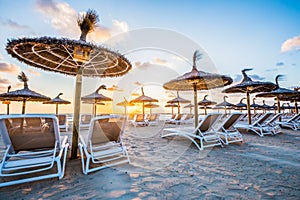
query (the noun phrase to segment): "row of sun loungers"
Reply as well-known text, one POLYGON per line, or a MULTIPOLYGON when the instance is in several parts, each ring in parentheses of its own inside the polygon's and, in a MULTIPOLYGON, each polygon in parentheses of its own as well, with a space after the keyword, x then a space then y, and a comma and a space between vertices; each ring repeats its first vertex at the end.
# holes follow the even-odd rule
MULTIPOLYGON (((0 176, 2 180, 0 187, 52 178, 63 178, 65 169, 66 157, 69 145, 67 136, 63 137, 60 136, 58 118, 54 115, 30 115, 6 115, 0 116, 0 129, 2 138, 6 148, 0 164, 0 176)), ((92 119, 89 128, 87 141, 80 136, 79 150, 81 155, 82 169, 84 174, 107 167, 130 162, 126 148, 122 141, 122 136, 124 128, 125 119, 118 116, 100 116, 92 119), (91 164, 101 164, 101 167, 95 167, 91 164)))
MULTIPOLYGON (((28 115, 6 115, 0 116, 0 129, 3 141, 6 147, 0 166, 0 175, 2 180, 0 187, 56 177, 60 179, 64 176, 66 157, 69 145, 67 136, 61 138, 59 127, 58 116, 52 115, 28 115), (35 173, 35 176, 28 176, 35 173)), ((213 113, 205 116, 200 122, 196 128, 165 128, 162 133, 162 138, 168 138, 176 136, 182 137, 189 140, 200 150, 211 147, 227 145, 237 142, 243 142, 243 137, 238 129, 246 129, 254 132, 260 136, 269 135, 275 135, 281 131, 280 126, 291 128, 295 130, 299 129, 300 114, 295 115, 288 120, 279 122, 278 121, 282 114, 275 114, 265 113, 257 120, 250 125, 243 125, 240 120, 244 114, 240 113, 232 113, 221 121, 222 115, 218 113, 213 113)), ((122 140, 123 131, 126 123, 126 118, 116 115, 107 115, 92 118, 89 124, 87 139, 80 136, 79 147, 83 173, 85 174, 108 167, 130 162, 126 148, 122 140)))

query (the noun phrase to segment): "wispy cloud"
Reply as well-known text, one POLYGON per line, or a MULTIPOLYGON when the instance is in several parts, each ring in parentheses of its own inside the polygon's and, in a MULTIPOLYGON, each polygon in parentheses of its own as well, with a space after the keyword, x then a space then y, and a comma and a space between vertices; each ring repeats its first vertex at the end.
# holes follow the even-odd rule
POLYGON ((33 75, 40 76, 41 75, 40 72, 37 71, 32 69, 27 69, 28 72, 33 75))
POLYGON ((298 36, 296 36, 292 38, 288 39, 282 44, 281 48, 281 52, 287 52, 293 50, 300 50, 300 35, 298 36))
MULTIPOLYGON (((263 77, 259 75, 253 74, 255 75, 247 75, 254 81, 260 81, 265 80, 265 77, 263 77)), ((243 77, 242 75, 238 74, 239 75, 234 75, 233 78, 233 82, 238 83, 242 81, 243 77)))
POLYGON ((147 68, 151 66, 152 64, 149 62, 145 62, 143 63, 139 61, 137 62, 136 62, 133 64, 137 67, 142 68, 147 68))
POLYGON ((18 24, 18 23, 10 19, 5 20, 7 21, 3 21, 1 22, 2 26, 4 26, 11 29, 18 30, 23 30, 28 29, 29 31, 30 27, 26 25, 24 25, 18 24))
POLYGON ((278 62, 277 61, 276 66, 284 66, 284 62, 278 62))
POLYGON ((11 64, 4 62, 0 62, 0 72, 15 74, 18 74, 20 71, 20 67, 17 66, 13 64, 11 64))
POLYGON ((10 81, 9 80, 5 78, 0 74, 0 84, 10 84, 10 81))
POLYGON ((106 89, 109 91, 113 91, 111 92, 116 91, 120 92, 125 91, 116 85, 112 85, 112 86, 106 89))
MULTIPOLYGON (((49 18, 52 26, 55 30, 62 34, 66 34, 67 33, 69 37, 79 38, 80 34, 80 30, 77 24, 77 19, 79 15, 75 9, 74 9, 68 4, 64 2, 58 2, 54 0, 45 1, 43 0, 37 0, 35 5, 36 9, 48 18, 49 18)), ((92 33, 88 34, 88 39, 95 42, 103 42, 110 38, 114 35, 119 33, 128 31, 128 23, 114 19, 112 21, 112 27, 106 27, 98 25, 92 33)), ((79 13, 84 15, 84 12, 79 13)))

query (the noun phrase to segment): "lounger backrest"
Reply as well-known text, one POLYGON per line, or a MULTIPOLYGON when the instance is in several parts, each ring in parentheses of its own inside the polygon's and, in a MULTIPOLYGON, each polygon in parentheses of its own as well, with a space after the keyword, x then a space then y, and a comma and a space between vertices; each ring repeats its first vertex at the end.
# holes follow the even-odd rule
POLYGON ((266 113, 264 114, 257 120, 252 124, 254 126, 263 124, 267 118, 268 119, 272 114, 273 113, 266 113))
POLYGON ((175 118, 173 119, 177 120, 181 120, 182 116, 182 114, 177 114, 175 118))
POLYGON ((201 132, 205 132, 209 130, 215 123, 220 116, 220 114, 210 114, 206 116, 200 124, 199 129, 201 132))
POLYGON ((149 120, 151 121, 155 121, 157 118, 157 114, 151 114, 149 120))
POLYGON ((144 122, 144 115, 142 114, 137 114, 135 117, 135 122, 144 122))
POLYGON ((124 120, 120 118, 110 118, 110 116, 106 116, 108 117, 101 117, 92 121, 93 124, 90 126, 89 135, 89 142, 93 145, 101 144, 106 143, 112 141, 118 142, 124 126, 124 120))
POLYGON ((66 124, 67 116, 65 115, 59 115, 57 116, 58 118, 59 125, 65 125, 66 124))
POLYGON ((82 115, 81 118, 81 123, 84 124, 89 124, 91 122, 92 116, 93 115, 82 115))
POLYGON ((277 120, 282 114, 283 113, 277 113, 276 115, 272 117, 269 121, 266 122, 266 124, 271 124, 277 120))
POLYGON ((222 126, 223 130, 227 130, 231 129, 236 122, 238 122, 238 121, 241 117, 244 114, 240 113, 234 113, 232 114, 227 118, 222 126))
MULTIPOLYGON (((22 151, 49 148, 55 148, 55 142, 60 140, 59 139, 58 123, 55 116, 48 116, 42 117, 46 123, 42 125, 41 124, 32 126, 33 124, 28 125, 28 124, 23 123, 23 125, 16 125, 12 123, 13 118, 18 118, 17 116, 11 117, 8 115, 0 119, 1 133, 4 139, 5 145, 12 145, 12 151, 22 151)), ((24 115, 20 115, 20 118, 22 118, 26 121, 36 121, 40 120, 41 122, 41 117, 29 116, 24 115)))
POLYGON ((288 120, 288 122, 290 122, 297 121, 300 117, 300 113, 297 114, 293 116, 293 117, 288 120))
POLYGON ((31 126, 36 127, 41 126, 42 123, 41 118, 37 117, 33 117, 35 118, 26 118, 26 124, 27 126, 31 126))

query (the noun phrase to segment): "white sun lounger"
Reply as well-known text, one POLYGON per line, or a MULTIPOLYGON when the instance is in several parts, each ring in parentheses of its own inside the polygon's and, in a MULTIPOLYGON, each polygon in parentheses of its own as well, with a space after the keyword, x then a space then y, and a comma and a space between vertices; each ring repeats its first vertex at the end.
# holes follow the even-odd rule
POLYGON ((0 116, 0 130, 6 149, 0 164, 0 176, 1 180, 0 187, 2 187, 45 179, 58 177, 59 179, 63 178, 68 147, 67 136, 61 138, 60 135, 57 119, 55 115, 36 115, 38 114, 31 115, 25 114, 27 115, 6 115, 0 116), (12 121, 19 121, 19 123, 12 123, 12 121), (57 170, 50 170, 56 166, 57 170))
POLYGON ((290 128, 296 131, 299 130, 300 130, 300 113, 293 116, 293 117, 285 121, 279 122, 275 122, 279 125, 284 128, 290 128))
POLYGON ((264 114, 257 120, 251 124, 250 125, 246 124, 241 124, 239 123, 235 125, 235 128, 249 130, 254 132, 260 136, 262 137, 267 134, 274 135, 273 127, 271 126, 266 125, 267 119, 271 117, 274 114, 269 112, 264 114))
POLYGON ((222 140, 223 144, 229 145, 227 144, 238 142, 242 142, 243 140, 242 134, 234 127, 235 124, 240 121, 240 119, 245 115, 242 113, 233 113, 229 115, 229 117, 224 120, 219 128, 217 132, 220 136, 222 140))
POLYGON ((194 130, 182 129, 178 129, 172 128, 168 129, 164 129, 162 136, 163 138, 173 136, 180 136, 188 139, 192 141, 199 150, 203 150, 204 148, 216 146, 222 146, 221 140, 219 136, 213 128, 213 127, 218 120, 221 114, 217 113, 213 113, 205 116, 205 117, 198 125, 194 130), (166 132, 170 132, 166 134, 163 133, 166 132))
POLYGON ((87 144, 82 136, 80 136, 80 140, 79 147, 81 156, 82 166, 83 173, 86 174, 109 167, 117 165, 126 163, 130 163, 129 157, 125 146, 122 140, 122 136, 125 125, 125 119, 121 118, 117 116, 106 116, 100 116, 92 119, 89 129, 87 144))

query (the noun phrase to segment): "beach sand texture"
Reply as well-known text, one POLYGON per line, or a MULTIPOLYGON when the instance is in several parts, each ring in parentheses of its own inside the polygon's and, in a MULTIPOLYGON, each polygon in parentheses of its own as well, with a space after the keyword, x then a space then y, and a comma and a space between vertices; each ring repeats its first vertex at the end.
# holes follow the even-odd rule
MULTIPOLYGON (((146 127, 139 127, 127 126, 123 137, 132 163, 101 170, 85 176, 81 170, 81 160, 67 160, 65 176, 62 180, 50 179, 8 187, 0 188, 0 199, 132 199, 136 200, 141 199, 300 199, 300 131, 293 131, 283 128, 283 133, 273 136, 260 137, 253 133, 243 133, 244 143, 232 144, 223 148, 217 147, 208 150, 200 151, 186 139, 180 138, 160 138, 163 126, 161 122, 158 126, 146 127)), ((177 127, 174 125, 165 125, 165 127, 177 127)), ((70 136, 70 132, 66 133, 62 132, 62 135, 66 134, 70 136)), ((82 134, 87 135, 83 130, 82 134)))

